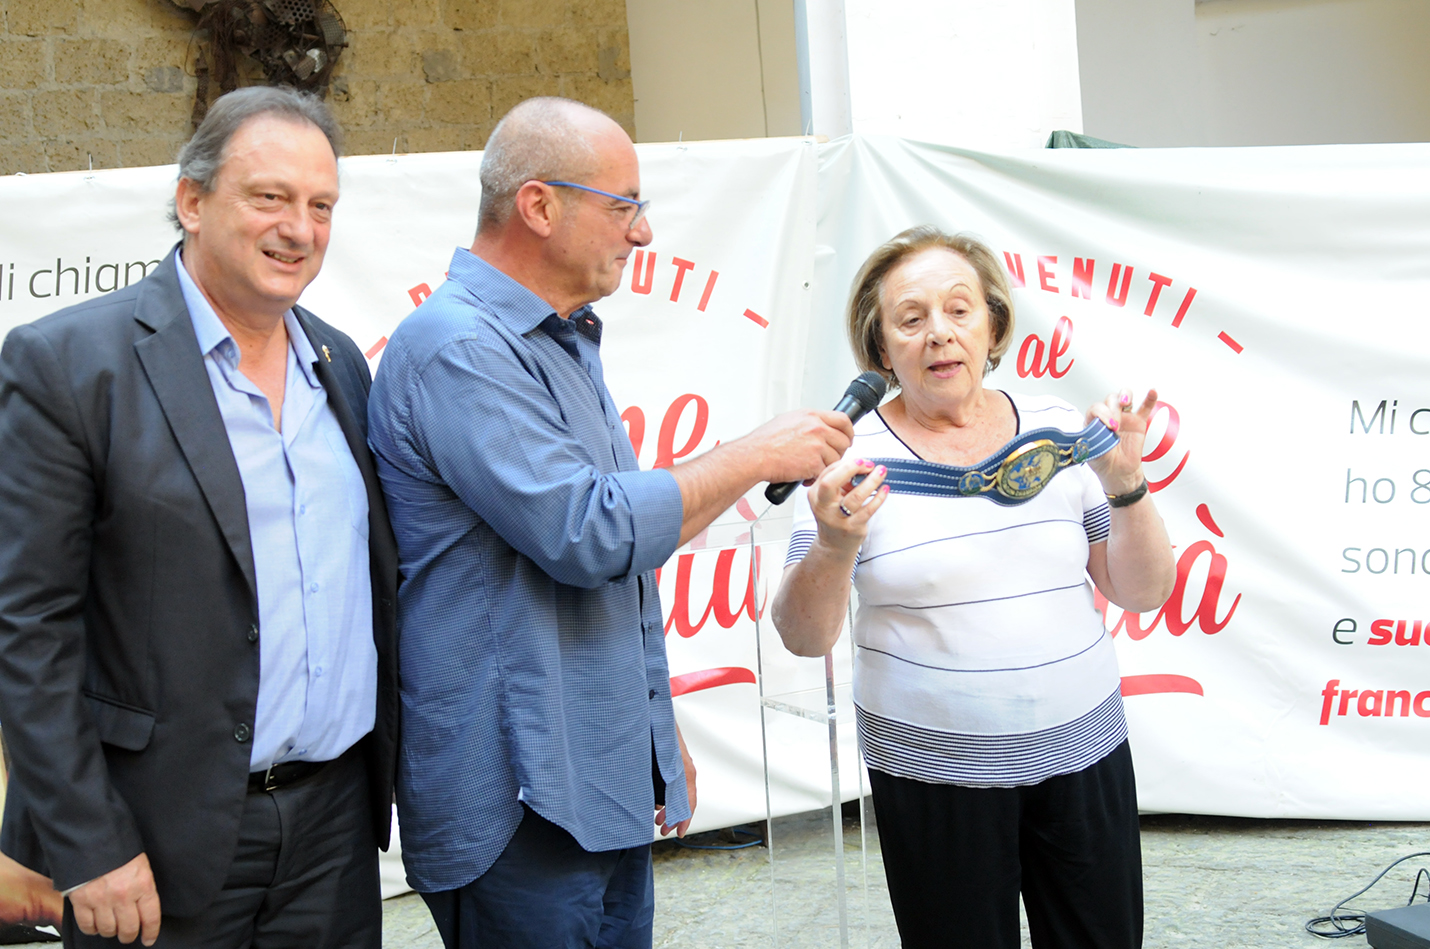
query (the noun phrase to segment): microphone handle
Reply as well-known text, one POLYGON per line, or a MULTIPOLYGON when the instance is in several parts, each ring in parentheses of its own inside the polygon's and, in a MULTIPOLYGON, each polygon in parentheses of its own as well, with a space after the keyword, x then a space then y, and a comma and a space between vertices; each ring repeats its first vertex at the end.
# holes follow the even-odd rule
MULTIPOLYGON (((767 500, 775 505, 781 504, 788 499, 800 482, 769 483, 764 493, 767 500)), ((852 422, 857 422, 866 412, 864 406, 855 398, 846 394, 835 407, 833 411, 845 413, 852 422)))

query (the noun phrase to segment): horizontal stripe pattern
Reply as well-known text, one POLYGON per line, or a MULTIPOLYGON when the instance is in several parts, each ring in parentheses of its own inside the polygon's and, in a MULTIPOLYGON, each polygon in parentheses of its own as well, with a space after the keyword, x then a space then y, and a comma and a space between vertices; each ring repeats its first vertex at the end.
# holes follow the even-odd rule
POLYGON ((1111 521, 1110 507, 1105 503, 1084 512, 1083 525, 1090 545, 1104 542, 1109 538, 1111 521))
POLYGON ((883 717, 856 705, 858 732, 867 766, 898 776, 926 782, 981 787, 1010 787, 1034 784, 1055 776, 1079 771, 1101 760, 1128 737, 1120 689, 1090 711, 1069 722, 1027 734, 979 735, 940 731, 883 717))
MULTIPOLYGON (((1084 575, 1091 544, 1106 542, 1112 519, 1096 476, 1087 465, 1073 465, 1024 505, 980 504, 978 499, 892 494, 872 521, 854 570, 861 601, 855 624, 854 690, 862 742, 869 765, 891 774, 928 782, 974 786, 1017 786, 1084 769, 1104 757, 1126 738, 1116 658, 1084 575)), ((1063 401, 1047 396, 1011 396, 1022 433, 1044 425, 1072 435, 1085 429, 1085 415, 1063 401)), ((919 459, 875 411, 856 423, 857 443, 848 457, 919 459)), ((807 499, 795 504, 786 564, 796 564, 812 551, 819 529, 807 499)))
POLYGON ((817 536, 817 530, 796 530, 791 535, 785 563, 786 568, 801 561, 807 554, 817 536))

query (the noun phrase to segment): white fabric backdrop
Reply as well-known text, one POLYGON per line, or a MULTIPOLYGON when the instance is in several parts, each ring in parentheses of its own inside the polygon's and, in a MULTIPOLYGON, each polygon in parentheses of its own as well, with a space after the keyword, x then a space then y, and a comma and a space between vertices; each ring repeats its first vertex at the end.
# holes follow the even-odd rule
MULTIPOLYGON (((607 377, 645 467, 701 452, 792 406, 832 404, 855 371, 843 338, 842 310, 851 277, 869 250, 904 227, 924 221, 982 236, 1020 281, 1015 345, 989 384, 1025 392, 1054 392, 1081 406, 1120 386, 1158 387, 1164 401, 1150 440, 1148 467, 1182 564, 1177 595, 1161 618, 1106 614, 1117 636, 1143 809, 1256 816, 1427 819, 1430 809, 1419 789, 1430 776, 1430 647, 1424 644, 1430 598, 1430 386, 1424 381, 1430 330, 1423 312, 1430 276, 1430 145, 1389 145, 1248 149, 1060 150, 996 156, 891 139, 854 138, 821 145, 797 139, 638 146, 656 241, 630 262, 620 291, 596 307, 606 322, 607 377), (1386 716, 1388 695, 1400 691, 1421 704, 1386 716)), ((749 554, 737 541, 765 504, 758 490, 661 573, 680 720, 701 771, 697 830, 764 816, 753 625, 744 605, 749 554)), ((377 365, 386 335, 441 278, 453 248, 469 244, 477 210, 479 152, 347 159, 328 263, 302 302, 351 334, 377 365)), ((166 252, 175 234, 164 219, 173 167, 0 178, 0 332, 131 279, 166 252)), ((820 725, 776 714, 770 723, 775 814, 828 804, 827 734, 820 725)), ((768 692, 818 686, 822 667, 765 643, 768 692)), ((777 527, 761 557, 762 604, 783 560, 777 527)), ((839 645, 838 677, 848 679, 848 647, 839 645)), ((855 757, 851 732, 841 748, 846 765, 855 757)))
MULTIPOLYGON (((832 323, 860 261, 879 241, 912 224, 927 222, 980 235, 1026 284, 1014 292, 1018 323, 1014 347, 988 384, 1021 391, 1052 392, 1082 406, 1125 384, 1140 392, 1153 385, 1176 412, 1160 412, 1149 442, 1149 476, 1165 483, 1155 496, 1180 558, 1178 591, 1161 622, 1108 610, 1124 677, 1185 677, 1124 680, 1127 704, 1142 809, 1255 816, 1424 820, 1430 807, 1420 789, 1430 775, 1430 645, 1396 645, 1394 630, 1405 619, 1404 641, 1430 619, 1430 487, 1430 423, 1429 404, 1430 324, 1424 317, 1430 269, 1430 145, 1202 149, 1048 150, 992 156, 888 139, 833 142, 822 151, 816 313, 832 323), (1424 697, 1417 709, 1384 715, 1389 691, 1424 697), (1073 294, 1076 266, 1094 260, 1087 300, 1073 294), (1128 266, 1133 272, 1124 306, 1107 300, 1114 265, 1121 271, 1113 296, 1119 299, 1128 266), (1372 646, 1375 621, 1392 620, 1390 643, 1372 646), (1047 349, 1059 334, 1068 348, 1047 370, 1047 349), (1360 696, 1322 695, 1334 680, 1360 696)), ((806 399, 853 371, 833 325, 809 350, 806 399)))

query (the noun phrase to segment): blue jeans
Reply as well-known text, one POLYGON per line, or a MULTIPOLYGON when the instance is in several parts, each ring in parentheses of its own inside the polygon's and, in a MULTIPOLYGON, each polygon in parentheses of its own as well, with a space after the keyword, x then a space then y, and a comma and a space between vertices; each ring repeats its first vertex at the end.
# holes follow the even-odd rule
POLYGON ((652 863, 649 844, 621 850, 591 853, 583 849, 568 832, 527 809, 513 838, 486 874, 458 889, 423 894, 446 949, 651 949, 654 899, 652 863))

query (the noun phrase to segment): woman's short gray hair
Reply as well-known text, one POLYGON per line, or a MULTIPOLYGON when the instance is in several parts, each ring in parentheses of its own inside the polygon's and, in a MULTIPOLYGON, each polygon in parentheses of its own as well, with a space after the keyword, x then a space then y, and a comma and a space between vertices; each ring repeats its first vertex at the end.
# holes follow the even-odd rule
POLYGON ((577 101, 558 97, 535 97, 519 103, 501 119, 486 144, 480 169, 481 197, 479 215, 479 231, 499 226, 510 216, 517 191, 528 181, 565 180, 579 182, 595 173, 598 161, 596 151, 572 116, 582 111, 604 116, 600 111, 577 101))
MULTIPOLYGON (((323 133, 332 148, 335 159, 341 155, 341 131, 337 122, 324 102, 315 96, 288 87, 252 86, 229 92, 214 102, 199 127, 178 153, 178 177, 191 180, 205 193, 211 192, 226 156, 226 149, 231 139, 246 122, 259 116, 272 115, 294 122, 310 124, 323 133)), ((181 230, 175 209, 171 205, 170 220, 181 230)))
POLYGON ((903 231, 874 251, 864 263, 854 281, 848 306, 846 327, 855 359, 860 369, 878 371, 894 387, 900 383, 883 365, 882 298, 885 279, 896 266, 914 255, 933 248, 947 249, 968 262, 978 276, 992 323, 991 341, 985 373, 995 369, 1011 345, 1014 327, 1014 310, 1009 286, 1002 267, 990 249, 981 242, 967 235, 949 235, 933 225, 920 225, 903 231))

